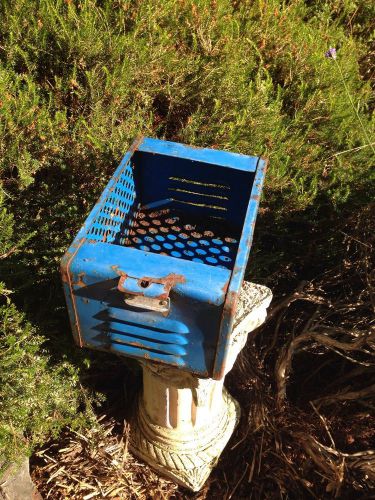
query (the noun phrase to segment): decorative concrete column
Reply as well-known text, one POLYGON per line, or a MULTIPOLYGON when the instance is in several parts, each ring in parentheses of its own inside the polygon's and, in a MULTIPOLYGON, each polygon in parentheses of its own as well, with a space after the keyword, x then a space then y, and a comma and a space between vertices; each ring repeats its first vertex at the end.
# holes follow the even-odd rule
MULTIPOLYGON (((143 363, 143 392, 140 398, 136 416, 131 429, 130 444, 132 452, 164 475, 185 487, 197 492, 201 488, 215 465, 238 423, 240 415, 240 407, 236 400, 228 393, 223 385, 224 380, 200 379, 189 373, 173 368, 153 363, 143 363)), ((226 373, 231 370, 236 359, 246 342, 248 334, 263 323, 266 317, 266 310, 270 303, 272 296, 271 291, 266 287, 248 282, 244 282, 240 294, 232 336, 226 373)))

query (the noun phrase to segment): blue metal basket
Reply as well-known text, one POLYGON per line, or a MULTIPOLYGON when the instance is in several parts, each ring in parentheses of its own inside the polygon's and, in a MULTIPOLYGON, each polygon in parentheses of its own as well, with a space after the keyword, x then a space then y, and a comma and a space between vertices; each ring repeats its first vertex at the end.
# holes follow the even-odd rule
POLYGON ((61 269, 67 303, 74 336, 79 345, 110 351, 126 356, 150 360, 176 366, 200 376, 218 379, 223 375, 238 294, 241 286, 249 253, 266 165, 264 159, 215 150, 195 148, 176 143, 142 137, 135 141, 106 187, 62 261, 61 269))

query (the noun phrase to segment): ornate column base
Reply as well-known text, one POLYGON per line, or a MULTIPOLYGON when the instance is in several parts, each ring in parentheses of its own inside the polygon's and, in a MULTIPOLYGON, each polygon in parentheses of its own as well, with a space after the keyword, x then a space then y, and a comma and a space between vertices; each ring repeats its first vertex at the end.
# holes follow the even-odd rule
POLYGON ((202 487, 213 469, 239 421, 240 409, 238 402, 224 389, 223 394, 223 404, 221 413, 215 423, 207 423, 206 427, 201 428, 197 431, 193 429, 185 433, 151 424, 141 403, 132 434, 130 448, 132 452, 162 474, 168 477, 179 484, 194 491, 199 491, 202 487))
MULTIPOLYGON (((202 487, 219 458, 239 421, 240 415, 240 408, 238 403, 226 390, 223 385, 224 380, 200 379, 189 373, 163 365, 144 362, 143 367, 143 393, 140 398, 135 418, 131 426, 130 441, 130 448, 132 452, 162 474, 181 485, 194 491, 199 491, 202 487)), ((245 282, 240 295, 227 366, 227 372, 231 369, 238 354, 245 344, 249 332, 255 329, 265 320, 267 308, 273 296, 267 287, 245 282)))

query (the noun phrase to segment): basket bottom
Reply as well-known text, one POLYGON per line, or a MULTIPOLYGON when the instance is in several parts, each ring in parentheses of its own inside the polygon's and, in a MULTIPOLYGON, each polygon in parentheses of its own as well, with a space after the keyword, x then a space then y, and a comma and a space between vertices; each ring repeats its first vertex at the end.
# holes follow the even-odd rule
POLYGON ((115 243, 145 251, 220 267, 232 269, 237 251, 239 236, 235 230, 226 222, 220 219, 210 218, 203 221, 195 216, 169 207, 161 209, 143 209, 139 210, 129 226, 116 239, 115 243))

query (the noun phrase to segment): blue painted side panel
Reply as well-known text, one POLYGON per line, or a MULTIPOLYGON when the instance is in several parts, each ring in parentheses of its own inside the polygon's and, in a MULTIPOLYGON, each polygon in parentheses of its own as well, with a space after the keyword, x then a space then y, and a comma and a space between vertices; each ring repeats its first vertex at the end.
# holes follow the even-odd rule
POLYGON ((104 350, 131 357, 147 359, 180 367, 201 376, 220 378, 223 374, 235 310, 236 298, 241 286, 249 253, 266 163, 259 158, 206 149, 198 149, 171 142, 139 138, 130 148, 62 260, 61 267, 65 293, 74 337, 79 345, 104 350), (152 301, 169 299, 170 311, 159 312, 142 305, 142 309, 129 305, 128 294, 136 294, 152 301))
MULTIPOLYGON (((140 195, 140 201, 142 205, 154 204, 160 200, 170 200, 164 205, 176 210, 181 210, 185 213, 205 218, 214 217, 223 224, 230 225, 237 235, 240 235, 249 200, 249 196, 254 179, 254 172, 227 168, 196 160, 158 155, 137 151, 134 155, 134 164, 138 171, 139 183, 142 187, 140 195)), ((221 153, 214 150, 215 155, 221 153)), ((196 154, 197 150, 193 150, 196 154)))
POLYGON ((178 143, 150 138, 145 138, 138 148, 138 151, 146 152, 158 155, 162 155, 186 159, 219 166, 233 168, 237 170, 242 170, 248 172, 255 172, 257 164, 257 157, 252 157, 245 155, 218 150, 205 148, 197 148, 178 143))
POLYGON ((224 376, 226 360, 230 339, 229 332, 232 331, 239 291, 243 281, 247 263, 252 243, 256 218, 267 165, 265 160, 259 158, 255 179, 252 189, 246 217, 244 224, 239 247, 233 271, 228 289, 218 341, 213 377, 219 379, 224 376))
POLYGON ((85 346, 121 353, 127 352, 130 357, 140 357, 156 361, 161 360, 184 368, 207 377, 212 369, 225 296, 225 289, 230 277, 230 271, 220 268, 149 253, 130 248, 114 245, 109 253, 107 243, 93 243, 81 245, 70 268, 75 305, 77 312, 80 334, 85 346), (138 280, 160 278, 170 275, 171 269, 178 278, 170 293, 171 311, 166 317, 157 312, 141 310, 126 305, 123 298, 117 287, 121 276, 130 276, 138 280), (204 282, 199 278, 204 275, 204 282))

